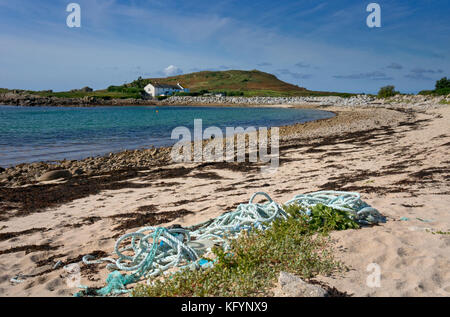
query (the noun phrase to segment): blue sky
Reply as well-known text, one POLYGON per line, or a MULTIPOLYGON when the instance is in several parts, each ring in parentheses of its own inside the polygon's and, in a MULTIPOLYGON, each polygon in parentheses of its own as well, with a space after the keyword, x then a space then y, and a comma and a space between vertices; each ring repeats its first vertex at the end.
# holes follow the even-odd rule
POLYGON ((138 77, 163 77, 167 74, 187 73, 202 70, 257 69, 275 74, 281 79, 313 90, 374 93, 382 86, 392 84, 400 91, 410 93, 433 88, 436 80, 445 76, 450 77, 450 1, 415 0, 327 1, 315 0, 279 1, 253 0, 190 0, 186 1, 166 0, 77 0, 73 1, 53 0, 0 0, 0 87, 42 90, 46 89, 65 90, 87 86, 97 89, 134 80, 138 77), (366 7, 371 2, 380 3, 382 11, 382 28, 368 28, 366 7), (68 28, 66 24, 66 7, 71 1, 81 5, 81 28, 68 28))

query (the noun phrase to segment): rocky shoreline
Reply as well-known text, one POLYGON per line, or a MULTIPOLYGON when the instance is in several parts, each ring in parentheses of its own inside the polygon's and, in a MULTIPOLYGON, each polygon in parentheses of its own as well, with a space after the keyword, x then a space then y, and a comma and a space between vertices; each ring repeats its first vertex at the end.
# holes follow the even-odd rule
POLYGON ((443 101, 450 102, 450 95, 437 97, 433 96, 407 95, 398 95, 392 98, 380 99, 366 95, 359 95, 346 98, 336 96, 316 97, 214 97, 216 96, 207 97, 173 96, 161 101, 152 99, 105 99, 89 96, 82 98, 70 98, 48 97, 27 94, 5 93, 0 95, 0 105, 27 106, 70 106, 79 107, 102 106, 145 106, 152 105, 156 106, 173 105, 200 105, 223 106, 237 105, 242 106, 275 105, 294 105, 317 106, 379 106, 401 104, 407 104, 413 106, 427 106, 438 104, 443 101))
POLYGON ((5 93, 0 95, 0 104, 4 105, 32 107, 41 106, 66 106, 81 107, 104 106, 122 106, 145 105, 154 105, 158 102, 154 100, 134 99, 105 99, 89 96, 82 98, 70 98, 48 97, 37 95, 25 94, 5 93))
POLYGON ((366 95, 359 95, 346 98, 336 96, 316 97, 186 97, 174 96, 160 102, 159 105, 201 105, 222 106, 233 105, 250 106, 273 105, 284 105, 313 107, 380 107, 400 107, 423 108, 429 108, 441 104, 450 102, 450 95, 446 96, 399 95, 384 99, 380 99, 366 95))
POLYGON ((46 162, 24 163, 6 169, 0 168, 0 186, 13 187, 34 184, 44 181, 51 181, 57 179, 67 179, 83 175, 88 177, 102 175, 113 172, 131 168, 136 169, 147 169, 151 167, 159 166, 169 161, 171 148, 164 148, 128 151, 117 153, 110 153, 109 155, 97 157, 91 157, 81 160, 65 160, 52 163, 46 162), (51 172, 58 172, 54 174, 51 172))

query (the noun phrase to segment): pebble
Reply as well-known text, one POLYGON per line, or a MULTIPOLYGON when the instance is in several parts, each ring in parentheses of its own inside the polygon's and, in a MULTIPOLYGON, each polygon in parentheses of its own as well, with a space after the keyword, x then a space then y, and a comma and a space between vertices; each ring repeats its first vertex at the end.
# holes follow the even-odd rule
POLYGON ((285 272, 281 272, 278 279, 278 283, 277 287, 274 292, 275 297, 326 297, 329 293, 324 289, 317 285, 308 284, 299 277, 289 273, 285 272))
POLYGON ((70 171, 66 170, 53 170, 55 171, 50 171, 45 173, 36 180, 41 181, 47 181, 59 179, 68 179, 72 177, 72 173, 70 171))

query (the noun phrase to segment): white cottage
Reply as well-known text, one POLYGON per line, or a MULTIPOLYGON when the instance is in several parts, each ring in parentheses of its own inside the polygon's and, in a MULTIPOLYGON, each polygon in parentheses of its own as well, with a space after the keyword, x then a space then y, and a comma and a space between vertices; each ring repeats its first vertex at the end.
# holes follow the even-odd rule
POLYGON ((189 92, 189 89, 185 88, 179 83, 177 85, 173 85, 154 83, 150 83, 144 88, 145 92, 153 97, 160 96, 168 96, 172 95, 177 92, 189 92))

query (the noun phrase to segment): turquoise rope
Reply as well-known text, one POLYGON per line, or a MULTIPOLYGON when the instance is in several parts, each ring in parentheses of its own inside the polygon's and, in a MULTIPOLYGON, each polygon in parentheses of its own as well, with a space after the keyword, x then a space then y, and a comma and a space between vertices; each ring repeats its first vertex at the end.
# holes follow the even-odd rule
MULTIPOLYGON (((104 258, 95 261, 91 255, 83 256, 83 263, 88 264, 96 264, 108 262, 107 269, 116 271, 109 274, 106 281, 107 285, 94 293, 101 296, 113 294, 122 294, 130 291, 125 288, 129 284, 135 283, 144 278, 156 277, 171 268, 177 267, 181 269, 197 269, 203 267, 210 267, 211 263, 200 258, 194 249, 187 245, 192 240, 209 240, 222 245, 226 251, 229 247, 229 240, 237 237, 242 230, 249 230, 256 228, 264 230, 276 219, 288 217, 286 213, 267 193, 257 192, 250 198, 249 203, 239 205, 235 211, 226 213, 216 218, 188 228, 181 228, 169 229, 158 227, 146 227, 132 233, 125 234, 117 240, 114 250, 119 259, 104 258), (263 196, 269 201, 265 204, 258 204, 253 202, 257 196, 263 196), (133 272, 128 275, 123 275, 118 271, 133 272), (121 247, 127 240, 131 240, 127 246, 121 247), (134 256, 125 255, 126 252, 132 252, 134 256)), ((361 200, 360 194, 350 192, 328 191, 321 191, 313 193, 297 195, 292 199, 285 203, 285 205, 298 204, 308 209, 318 204, 322 204, 338 210, 346 211, 357 222, 362 225, 374 224, 385 222, 385 218, 376 210, 361 200)), ((75 294, 75 296, 84 296, 84 291, 75 294)))

